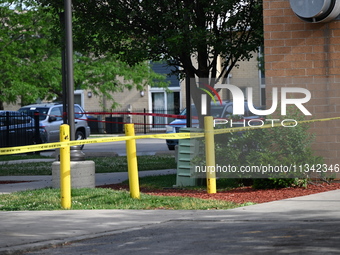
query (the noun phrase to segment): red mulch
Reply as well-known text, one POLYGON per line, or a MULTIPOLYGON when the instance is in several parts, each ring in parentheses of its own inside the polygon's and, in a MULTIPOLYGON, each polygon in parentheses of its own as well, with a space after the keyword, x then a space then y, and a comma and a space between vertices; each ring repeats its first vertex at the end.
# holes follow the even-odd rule
MULTIPOLYGON (((140 188, 140 191, 147 194, 161 196, 179 196, 194 197, 204 199, 213 199, 229 201, 237 203, 253 202, 254 203, 261 203, 284 199, 313 194, 333 190, 340 189, 340 183, 333 183, 329 184, 325 183, 320 183, 316 184, 309 184, 307 188, 288 188, 276 189, 256 190, 250 187, 241 187, 226 191, 219 191, 215 194, 209 194, 205 191, 199 190, 194 190, 182 189, 178 188, 157 190, 153 189, 140 188)), ((108 185, 98 186, 101 188, 110 188, 116 190, 129 190, 128 185, 118 184, 111 184, 113 185, 108 185)))

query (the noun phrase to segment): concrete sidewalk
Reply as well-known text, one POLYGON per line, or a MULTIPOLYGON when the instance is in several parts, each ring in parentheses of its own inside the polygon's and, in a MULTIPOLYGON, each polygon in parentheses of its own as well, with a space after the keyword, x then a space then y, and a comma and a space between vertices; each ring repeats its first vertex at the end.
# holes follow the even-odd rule
POLYGON ((188 211, 154 210, 97 210, 75 211, 71 210, 59 211, 34 211, 0 212, 1 221, 0 242, 0 254, 13 254, 19 251, 28 251, 73 242, 67 246, 32 252, 27 254, 135 254, 143 255, 150 254, 340 254, 340 190, 336 190, 307 196, 226 210, 188 211))
MULTIPOLYGON (((110 254, 134 254, 138 255, 165 254, 205 255, 226 254, 340 254, 340 190, 336 190, 307 196, 243 207, 229 210, 183 211, 161 210, 80 210, 0 212, 1 225, 0 232, 0 254, 110 254)), ((10 177, 0 177, 0 180, 29 180, 33 182, 0 185, 0 193, 7 193, 21 190, 42 188, 51 186, 51 176, 15 176, 10 177)), ((114 173, 110 174, 96 174, 96 185, 119 183, 128 178, 126 173, 114 173)), ((156 171, 140 171, 140 176, 175 173, 175 169, 156 171)))

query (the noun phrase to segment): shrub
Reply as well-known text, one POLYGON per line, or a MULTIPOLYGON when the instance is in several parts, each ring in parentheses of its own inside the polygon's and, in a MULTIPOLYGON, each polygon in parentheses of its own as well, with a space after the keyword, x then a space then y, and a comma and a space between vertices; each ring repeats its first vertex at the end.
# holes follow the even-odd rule
MULTIPOLYGON (((309 124, 303 124, 299 123, 296 127, 278 127, 258 129, 233 133, 222 134, 215 137, 215 146, 216 164, 236 166, 239 170, 242 166, 282 166, 291 170, 288 172, 281 172, 267 175, 250 173, 248 174, 243 173, 233 174, 232 178, 239 178, 240 182, 248 181, 252 178, 253 188, 278 188, 296 186, 306 186, 308 177, 308 173, 299 171, 299 166, 317 164, 323 164, 323 158, 314 155, 311 149, 311 144, 314 139, 314 135, 308 132, 309 124), (290 171, 295 168, 298 172, 290 171)), ((295 112, 289 111, 285 119, 293 119, 299 121, 303 120, 304 116, 295 112)), ((228 174, 220 176, 228 179, 228 174)))
POLYGON ((253 179, 253 182, 252 187, 256 189, 276 189, 288 187, 306 187, 307 185, 307 179, 291 178, 265 178, 263 179, 259 178, 257 179, 253 179))

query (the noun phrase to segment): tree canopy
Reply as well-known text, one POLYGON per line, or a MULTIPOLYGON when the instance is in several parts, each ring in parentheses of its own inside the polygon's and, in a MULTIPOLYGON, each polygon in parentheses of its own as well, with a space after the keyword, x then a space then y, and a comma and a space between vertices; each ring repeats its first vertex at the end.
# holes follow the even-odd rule
POLYGON ((37 10, 35 11, 23 10, 20 5, 15 6, 12 2, 2 0, 0 6, 0 63, 1 67, 0 74, 0 100, 1 104, 0 108, 3 109, 3 102, 11 103, 16 102, 19 95, 23 101, 29 101, 48 94, 45 84, 48 78, 51 87, 56 86, 56 81, 51 77, 56 77, 56 71, 54 63, 56 59, 57 53, 49 44, 48 39, 49 35, 45 28, 44 23, 48 23, 49 16, 45 13, 40 17, 41 11, 37 10), (42 72, 46 74, 41 76, 42 72))
MULTIPOLYGON (((0 74, 0 109, 4 108, 3 103, 15 103, 19 101, 23 104, 28 104, 34 102, 39 98, 49 100, 62 97, 61 43, 62 33, 60 26, 59 16, 48 7, 43 7, 35 1, 19 0, 6 1, 0 0, 0 63, 1 67, 0 74)), ((132 66, 122 61, 113 53, 109 53, 99 56, 94 56, 92 52, 86 51, 79 51, 74 53, 74 73, 75 87, 79 89, 90 88, 96 95, 105 95, 106 99, 112 99, 112 93, 126 88, 130 89, 135 86, 140 89, 147 84, 151 85, 157 80, 163 85, 164 75, 155 74, 149 67, 148 62, 140 62, 132 66)))
MULTIPOLYGON (((227 73, 232 69, 237 61, 252 58, 252 52, 257 51, 263 42, 262 0, 170 0, 109 0, 105 1, 85 0, 73 0, 75 36, 75 43, 78 48, 90 50, 99 54, 110 52, 120 54, 120 57, 129 63, 135 63, 144 60, 165 60, 171 65, 176 65, 183 68, 193 76, 204 77, 218 77, 227 73), (224 57, 224 74, 218 74, 215 69, 218 55, 224 57)), ((53 6, 59 13, 63 7, 55 1, 49 0, 38 0, 48 6, 53 6)))
MULTIPOLYGON (((97 54, 104 54, 108 52, 118 54, 119 58, 131 64, 137 63, 144 60, 165 61, 170 65, 176 65, 181 75, 186 75, 197 80, 204 79, 212 86, 216 83, 224 80, 239 61, 250 59, 263 43, 262 0, 134 0, 108 0, 104 1, 88 0, 72 0, 74 13, 75 45, 78 49, 88 50, 97 54), (222 58, 222 71, 217 70, 218 58, 222 58)), ((64 8, 60 2, 49 0, 38 0, 46 6, 50 6, 59 12, 64 8)), ((200 82, 191 85, 193 94, 202 93, 197 87, 202 86, 200 82)))

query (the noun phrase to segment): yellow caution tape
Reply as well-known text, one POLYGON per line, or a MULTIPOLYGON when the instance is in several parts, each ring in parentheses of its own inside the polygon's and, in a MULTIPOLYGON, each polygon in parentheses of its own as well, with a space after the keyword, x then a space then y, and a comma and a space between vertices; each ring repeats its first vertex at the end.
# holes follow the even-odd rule
MULTIPOLYGON (((244 131, 250 130, 261 129, 276 127, 282 127, 282 124, 280 123, 276 123, 274 124, 265 124, 261 126, 257 126, 237 127, 221 129, 218 129, 214 130, 214 134, 218 134, 229 133, 244 131)), ((313 120, 295 121, 297 122, 290 121, 292 122, 287 121, 285 124, 285 126, 289 126, 289 125, 298 123, 299 124, 305 124, 314 122, 318 122, 336 120, 340 120, 340 117, 334 117, 330 118, 318 119, 313 120)))
MULTIPOLYGON (((124 136, 103 138, 82 140, 78 140, 66 142, 60 142, 52 143, 40 144, 25 146, 12 147, 0 148, 0 155, 5 155, 32 152, 46 150, 55 149, 67 146, 86 145, 86 144, 103 143, 109 142, 124 141, 134 139, 144 139, 148 138, 163 139, 184 139, 204 137, 204 132, 198 132, 196 133, 192 132, 190 133, 178 133, 158 134, 148 135, 128 136, 124 136)), ((231 128, 219 129, 214 130, 214 134, 219 134, 237 132, 258 129, 275 127, 282 126, 281 124, 277 123, 275 124, 265 124, 261 126, 241 127, 235 127, 231 128)), ((340 119, 340 117, 335 117, 331 118, 319 119, 313 120, 297 121, 298 124, 317 122, 323 121, 338 120, 340 119)), ((288 122, 287 120, 286 125, 292 124, 296 124, 296 122, 288 122)))
MULTIPOLYGON (((38 151, 46 150, 55 149, 67 146, 84 145, 89 144, 100 143, 111 142, 124 141, 134 139, 156 138, 161 139, 186 139, 190 138, 197 137, 197 135, 193 135, 189 133, 172 133, 168 134, 158 134, 150 135, 128 136, 113 137, 93 139, 82 140, 78 140, 66 142, 60 142, 52 143, 40 144, 25 146, 12 147, 0 148, 0 155, 5 155, 23 153, 38 151)), ((198 136, 203 137, 203 133, 198 136)))

